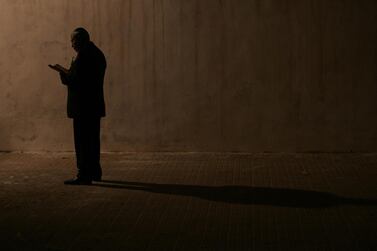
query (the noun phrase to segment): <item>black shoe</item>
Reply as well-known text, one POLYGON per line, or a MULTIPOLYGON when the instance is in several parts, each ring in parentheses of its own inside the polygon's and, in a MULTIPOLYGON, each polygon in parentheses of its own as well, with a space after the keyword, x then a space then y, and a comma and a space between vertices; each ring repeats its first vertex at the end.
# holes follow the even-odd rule
POLYGON ((64 184, 67 185, 91 185, 92 183, 92 181, 87 179, 83 179, 75 178, 77 179, 72 179, 64 181, 64 184))
POLYGON ((97 168, 99 169, 95 169, 95 171, 92 171, 92 177, 91 177, 93 181, 97 181, 98 182, 102 180, 102 172, 101 168, 97 168))
POLYGON ((100 182, 102 180, 101 176, 93 176, 92 179, 93 181, 100 182))

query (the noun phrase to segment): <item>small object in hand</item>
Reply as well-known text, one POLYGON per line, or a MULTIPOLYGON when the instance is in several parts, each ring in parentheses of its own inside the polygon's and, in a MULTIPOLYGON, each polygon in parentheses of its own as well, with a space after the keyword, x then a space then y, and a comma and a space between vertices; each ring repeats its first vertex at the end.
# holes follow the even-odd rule
POLYGON ((53 69, 59 72, 60 73, 66 73, 69 71, 60 65, 58 64, 53 65, 49 64, 48 66, 53 69))

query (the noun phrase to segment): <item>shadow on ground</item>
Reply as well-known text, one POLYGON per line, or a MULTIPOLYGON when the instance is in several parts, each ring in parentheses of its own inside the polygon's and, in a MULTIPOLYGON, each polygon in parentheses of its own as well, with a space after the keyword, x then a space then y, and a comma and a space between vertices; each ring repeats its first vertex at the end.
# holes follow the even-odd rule
POLYGON ((269 205, 283 207, 312 208, 320 208, 331 207, 341 205, 377 206, 377 200, 370 199, 352 198, 341 197, 331 193, 305 190, 295 189, 261 187, 239 186, 206 186, 192 185, 170 184, 163 184, 149 183, 107 180, 103 180, 102 183, 94 183, 93 186, 121 189, 136 190, 164 194, 196 197, 207 200, 229 203, 240 204, 254 204, 269 205))

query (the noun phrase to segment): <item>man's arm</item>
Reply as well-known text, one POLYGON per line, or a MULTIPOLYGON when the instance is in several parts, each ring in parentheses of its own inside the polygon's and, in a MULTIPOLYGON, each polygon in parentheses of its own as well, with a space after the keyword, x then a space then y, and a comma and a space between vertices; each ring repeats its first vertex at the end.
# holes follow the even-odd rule
POLYGON ((62 84, 69 86, 76 85, 82 85, 85 83, 90 82, 91 76, 97 72, 98 71, 94 68, 92 66, 93 62, 88 58, 83 56, 79 58, 81 59, 77 59, 72 62, 70 67, 71 68, 67 69, 59 65, 55 65, 49 66, 53 69, 59 72, 62 84))
POLYGON ((70 83, 69 78, 69 70, 58 64, 53 65, 49 64, 48 66, 52 69, 58 72, 60 76, 62 84, 67 85, 71 84, 70 83))
POLYGON ((58 64, 54 65, 49 65, 50 67, 51 68, 58 72, 60 76, 62 84, 69 86, 70 85, 74 85, 79 82, 81 81, 83 72, 81 68, 83 67, 78 64, 82 64, 77 61, 73 61, 69 69, 67 69, 58 64), (77 69, 80 68, 81 70, 77 69))
POLYGON ((59 72, 60 77, 62 84, 67 85, 67 86, 70 85, 69 79, 68 78, 68 74, 61 72, 59 72))

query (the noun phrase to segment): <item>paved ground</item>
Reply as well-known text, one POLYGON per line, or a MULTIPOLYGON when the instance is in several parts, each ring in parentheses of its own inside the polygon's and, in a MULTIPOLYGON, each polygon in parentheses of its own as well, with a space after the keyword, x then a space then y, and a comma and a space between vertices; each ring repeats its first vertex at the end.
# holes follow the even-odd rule
POLYGON ((91 186, 65 186, 62 181, 73 176, 75 169, 75 160, 73 154, 32 154, 2 153, 0 159, 0 250, 9 250, 221 250, 377 250, 377 154, 301 154, 297 155, 271 154, 134 154, 103 154, 102 161, 105 182, 97 183, 91 186))

